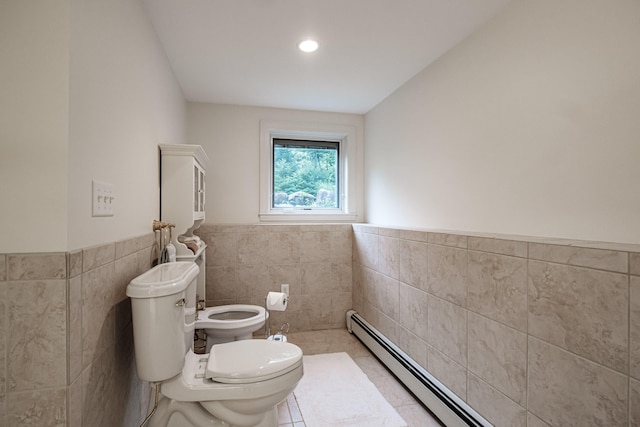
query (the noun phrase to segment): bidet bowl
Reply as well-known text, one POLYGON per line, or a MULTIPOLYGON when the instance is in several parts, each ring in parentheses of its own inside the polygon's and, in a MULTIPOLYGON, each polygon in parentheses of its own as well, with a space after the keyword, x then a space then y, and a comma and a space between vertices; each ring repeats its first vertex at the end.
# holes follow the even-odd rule
POLYGON ((212 344, 216 344, 245 339, 251 339, 254 332, 263 327, 268 316, 268 312, 263 307, 255 305, 232 304, 220 306, 210 307, 198 312, 198 319, 196 322, 196 329, 203 329, 207 336, 207 353, 210 349, 212 344))

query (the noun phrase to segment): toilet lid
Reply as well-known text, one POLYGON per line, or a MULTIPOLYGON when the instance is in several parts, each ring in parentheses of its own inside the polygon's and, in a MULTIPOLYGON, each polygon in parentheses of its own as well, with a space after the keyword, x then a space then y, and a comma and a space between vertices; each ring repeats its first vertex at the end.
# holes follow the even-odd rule
POLYGON ((249 339, 214 345, 211 349, 206 369, 206 377, 220 383, 247 383, 261 381, 282 375, 296 367, 302 358, 302 350, 297 346, 291 343, 258 339, 249 339))

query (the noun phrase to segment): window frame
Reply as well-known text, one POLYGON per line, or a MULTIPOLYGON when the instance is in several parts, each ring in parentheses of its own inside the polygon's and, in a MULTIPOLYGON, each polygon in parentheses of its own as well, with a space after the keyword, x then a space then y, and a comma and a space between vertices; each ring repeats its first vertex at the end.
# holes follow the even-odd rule
POLYGON ((357 220, 356 205, 356 190, 357 135, 355 126, 335 124, 284 122, 262 120, 260 124, 260 204, 259 217, 261 221, 312 222, 353 222, 357 220), (273 193, 273 139, 283 139, 321 141, 334 141, 339 143, 339 180, 338 184, 340 200, 338 209, 326 208, 272 208, 273 193))

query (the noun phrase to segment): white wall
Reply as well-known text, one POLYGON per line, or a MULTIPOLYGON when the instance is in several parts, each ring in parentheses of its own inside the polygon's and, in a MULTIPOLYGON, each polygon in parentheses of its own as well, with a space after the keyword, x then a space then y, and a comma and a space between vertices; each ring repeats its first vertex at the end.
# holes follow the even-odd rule
POLYGON ((152 219, 159 219, 159 154, 157 145, 165 143, 184 143, 186 138, 186 103, 165 55, 159 44, 141 1, 121 0, 72 0, 71 29, 69 176, 69 248, 73 249, 139 235, 151 232, 152 219), (115 191, 115 216, 106 218, 91 217, 91 179, 112 183, 115 191))
POLYGON ((640 244, 640 118, 640 2, 632 0, 605 2, 598 0, 539 0, 513 3, 505 12, 415 77, 366 115, 365 185, 367 222, 387 225, 585 239, 640 244))
MULTIPOLYGON (((363 116, 357 115, 268 108, 197 103, 188 103, 187 125, 188 143, 202 146, 210 160, 206 178, 206 223, 246 224, 259 223, 259 160, 260 120, 293 121, 350 125, 356 127, 358 138, 362 139, 363 131, 363 116)), ((362 201, 356 210, 362 214, 362 201)), ((361 166, 358 177, 362 177, 361 166)), ((363 156, 360 151, 357 156, 363 156)))
POLYGON ((2 198, 0 216, 1 229, 0 252, 46 252, 70 250, 149 233, 159 210, 158 143, 185 143, 186 104, 140 1, 118 0, 23 1, 8 0, 0 2, 0 192, 2 198), (115 186, 115 217, 91 218, 91 179, 108 182, 115 186))
POLYGON ((0 252, 52 251, 65 250, 67 242, 67 165, 68 115, 69 9, 67 2, 4 0, 0 3, 0 233, 0 252))

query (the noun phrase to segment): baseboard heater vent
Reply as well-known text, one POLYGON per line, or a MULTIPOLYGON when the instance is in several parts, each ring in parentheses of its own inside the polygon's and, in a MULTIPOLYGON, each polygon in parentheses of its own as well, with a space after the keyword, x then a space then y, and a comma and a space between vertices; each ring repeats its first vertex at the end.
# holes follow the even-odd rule
POLYGON ((492 425, 483 418, 400 349, 354 311, 348 311, 347 316, 347 329, 362 341, 377 358, 383 362, 390 371, 394 373, 399 380, 444 424, 448 427, 468 426, 477 427, 491 427, 492 425))

